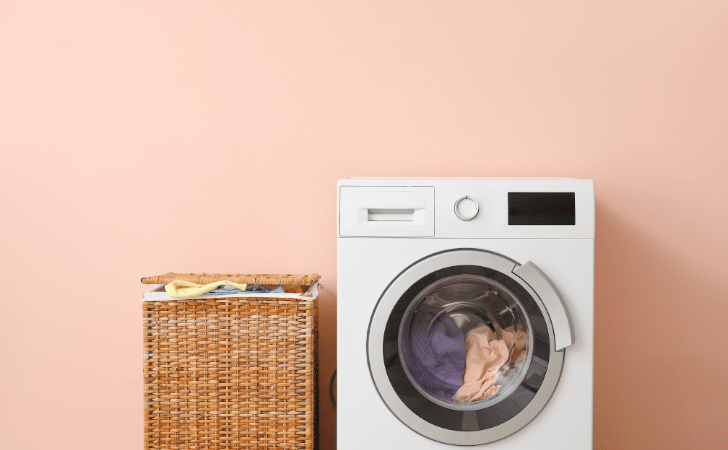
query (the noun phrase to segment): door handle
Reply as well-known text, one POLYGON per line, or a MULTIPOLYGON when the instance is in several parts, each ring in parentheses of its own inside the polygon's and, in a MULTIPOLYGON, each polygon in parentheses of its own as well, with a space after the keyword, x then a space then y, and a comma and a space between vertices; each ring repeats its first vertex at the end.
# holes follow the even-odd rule
POLYGON ((573 344, 574 342, 574 334, 570 316, 567 310, 562 298, 553 284, 548 278, 536 265, 531 262, 525 264, 517 267, 512 272, 529 285, 540 298, 546 309, 552 324, 554 335, 554 347, 555 351, 559 351, 573 344))

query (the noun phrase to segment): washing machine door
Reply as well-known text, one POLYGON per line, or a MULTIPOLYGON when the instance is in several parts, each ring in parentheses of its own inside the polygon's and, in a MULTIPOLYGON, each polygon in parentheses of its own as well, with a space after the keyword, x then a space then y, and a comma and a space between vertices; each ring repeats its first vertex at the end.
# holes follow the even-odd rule
POLYGON ((527 425, 545 406, 557 385, 564 360, 564 351, 574 340, 568 313, 557 291, 545 275, 532 263, 520 264, 502 255, 476 249, 457 249, 428 256, 407 268, 392 281, 380 298, 371 319, 367 342, 370 371, 379 394, 391 411, 412 430, 433 440, 456 445, 475 445, 489 443, 511 435, 527 425))

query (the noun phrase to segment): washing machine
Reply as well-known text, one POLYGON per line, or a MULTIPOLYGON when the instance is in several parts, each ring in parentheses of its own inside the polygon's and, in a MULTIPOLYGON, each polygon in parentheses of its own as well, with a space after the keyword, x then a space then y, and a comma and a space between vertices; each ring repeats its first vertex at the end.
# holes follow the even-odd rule
POLYGON ((571 450, 592 449, 593 385, 594 188, 591 180, 552 178, 444 179, 349 178, 338 181, 337 447, 344 450, 445 449, 466 445, 489 450, 536 449, 571 450))

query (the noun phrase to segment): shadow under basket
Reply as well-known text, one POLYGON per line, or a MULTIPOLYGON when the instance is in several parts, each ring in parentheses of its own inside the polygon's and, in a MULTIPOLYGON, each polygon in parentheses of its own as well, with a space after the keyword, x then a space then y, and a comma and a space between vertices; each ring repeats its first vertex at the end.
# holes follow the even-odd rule
POLYGON ((245 292, 234 294, 209 294, 187 299, 170 298, 161 285, 143 296, 144 338, 144 449, 314 449, 316 393, 316 352, 318 291, 322 288, 318 274, 300 275, 172 274, 143 278, 142 282, 148 284, 165 284, 179 279, 204 284, 222 280, 270 286, 284 286, 286 293, 245 292))

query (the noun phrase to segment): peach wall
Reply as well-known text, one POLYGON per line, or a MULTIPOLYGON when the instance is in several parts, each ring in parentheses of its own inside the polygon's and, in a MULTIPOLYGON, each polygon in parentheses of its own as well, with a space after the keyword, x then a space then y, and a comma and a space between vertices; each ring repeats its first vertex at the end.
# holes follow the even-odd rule
MULTIPOLYGON (((511 1, 496 0, 246 1, 64 1, 0 0, 0 181, 3 295, 0 301, 0 447, 10 449, 130 449, 142 447, 142 413, 140 276, 169 271, 320 272, 328 286, 322 298, 322 379, 329 376, 335 364, 336 254, 335 249, 335 179, 350 176, 560 176, 595 179, 597 192, 595 443, 597 449, 726 448, 727 386, 728 241, 724 232, 728 216, 728 3, 723 0, 511 1)), ((322 398, 322 449, 334 449, 334 409, 322 398)))

